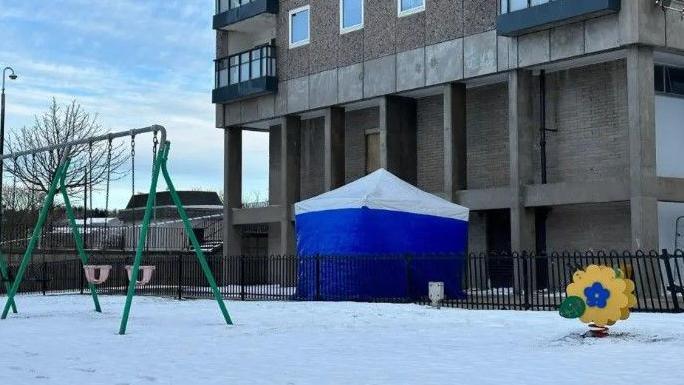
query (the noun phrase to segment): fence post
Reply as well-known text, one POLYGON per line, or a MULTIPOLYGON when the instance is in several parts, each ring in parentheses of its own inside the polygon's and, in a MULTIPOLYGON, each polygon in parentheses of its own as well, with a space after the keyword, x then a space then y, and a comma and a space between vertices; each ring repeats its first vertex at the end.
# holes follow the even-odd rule
POLYGON ((413 298, 411 289, 412 285, 411 264, 412 259, 410 254, 405 255, 406 267, 406 293, 407 299, 406 297, 407 302, 410 302, 413 298))
POLYGON ((529 296, 532 294, 530 292, 529 277, 530 261, 525 250, 522 254, 520 257, 522 259, 523 271, 523 277, 522 275, 523 283, 523 297, 524 301, 523 306, 525 310, 530 310, 530 300, 529 296))
POLYGON ((315 261, 315 278, 316 276, 315 283, 316 287, 315 288, 315 297, 316 301, 320 301, 320 256, 316 256, 315 261))
POLYGON ((666 290, 670 291, 673 303, 673 307, 675 312, 679 312, 680 310, 675 282, 674 283, 674 278, 667 249, 662 249, 662 258, 663 258, 667 276, 668 281, 668 285, 666 286, 666 290))
POLYGON ((46 295, 47 287, 47 262, 45 261, 43 261, 43 271, 41 281, 41 283, 42 293, 44 297, 46 295))
POLYGON ((75 264, 79 272, 79 280, 80 294, 84 294, 84 288, 85 284, 84 279, 84 275, 85 273, 83 269, 79 264, 75 264))
POLYGON ((240 284, 241 286, 240 291, 240 295, 241 301, 244 301, 245 299, 245 256, 241 254, 240 259, 240 284))
POLYGON ((182 252, 179 252, 177 260, 178 264, 178 276, 177 285, 178 283, 177 290, 178 300, 182 300, 182 287, 183 265, 183 256, 182 252))

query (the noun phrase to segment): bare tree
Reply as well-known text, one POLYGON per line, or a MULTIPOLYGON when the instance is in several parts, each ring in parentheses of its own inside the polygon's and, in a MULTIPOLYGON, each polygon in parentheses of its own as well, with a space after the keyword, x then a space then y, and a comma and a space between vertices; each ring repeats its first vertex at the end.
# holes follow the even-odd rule
MULTIPOLYGON (((98 122, 98 116, 85 112, 75 100, 61 107, 54 98, 48 110, 39 116, 35 116, 33 127, 24 127, 9 137, 7 145, 9 152, 23 151, 93 137, 107 133, 98 122)), ((96 186, 105 181, 109 172, 111 180, 118 180, 128 172, 119 169, 127 162, 128 154, 123 151, 122 144, 113 143, 110 157, 107 141, 95 143, 75 146, 70 149, 71 163, 65 180, 67 189, 82 193, 85 187, 96 186)), ((55 175, 60 161, 66 149, 63 148, 21 157, 15 160, 5 160, 4 165, 6 172, 16 177, 27 189, 47 192, 51 181, 55 175)))

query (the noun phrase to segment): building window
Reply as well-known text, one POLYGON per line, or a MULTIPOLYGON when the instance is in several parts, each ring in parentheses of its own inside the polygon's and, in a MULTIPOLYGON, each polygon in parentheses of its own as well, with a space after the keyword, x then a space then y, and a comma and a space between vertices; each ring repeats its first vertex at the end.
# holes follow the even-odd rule
POLYGON ((501 3, 501 15, 506 13, 520 10, 539 5, 545 4, 549 2, 555 0, 501 0, 500 5, 501 3))
POLYGON ((310 8, 309 5, 294 9, 289 11, 289 47, 292 48, 308 44, 310 37, 310 8))
POLYGON ((364 0, 340 0, 340 33, 346 33, 363 28, 364 20, 364 0))
POLYGON ((671 67, 658 65, 654 68, 655 91, 659 93, 680 96, 684 96, 684 68, 671 67))
POLYGON ((425 0, 398 0, 398 16, 400 17, 423 11, 425 10, 425 0))
POLYGON ((246 5, 255 0, 216 0, 216 14, 218 14, 234 9, 238 8, 243 5, 246 5))
POLYGON ((379 169, 380 167, 380 139, 379 130, 375 129, 376 130, 367 130, 365 134, 365 171, 367 175, 379 169))

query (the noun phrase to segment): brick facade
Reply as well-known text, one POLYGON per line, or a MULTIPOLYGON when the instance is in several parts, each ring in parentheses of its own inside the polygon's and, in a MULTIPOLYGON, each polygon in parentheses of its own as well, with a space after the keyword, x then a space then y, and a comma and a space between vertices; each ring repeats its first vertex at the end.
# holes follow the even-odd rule
MULTIPOLYGON (((546 122, 547 128, 559 131, 547 133, 547 164, 548 182, 576 182, 614 178, 627 178, 629 169, 626 73, 626 66, 623 60, 604 63, 547 74, 547 109, 546 122)), ((539 183, 539 137, 537 133, 535 143, 535 180, 539 183)))
POLYGON ((467 116, 467 185, 469 189, 477 189, 508 186, 510 165, 509 154, 508 113, 508 103, 507 84, 501 83, 487 86, 467 90, 466 112, 467 116))
POLYGON ((444 190, 444 153, 443 149, 444 145, 443 134, 443 97, 438 95, 417 100, 417 126, 416 130, 417 140, 417 186, 426 191, 437 194, 442 194, 444 190))

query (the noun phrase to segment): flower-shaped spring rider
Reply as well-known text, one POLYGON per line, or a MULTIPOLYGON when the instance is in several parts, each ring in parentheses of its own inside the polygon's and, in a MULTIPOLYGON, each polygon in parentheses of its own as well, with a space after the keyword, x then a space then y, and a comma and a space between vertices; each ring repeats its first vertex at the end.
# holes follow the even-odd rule
POLYGON ((592 336, 603 337, 607 335, 608 327, 614 324, 619 320, 626 320, 630 314, 630 308, 636 306, 636 297, 634 293, 635 285, 632 280, 625 278, 621 270, 606 266, 590 265, 584 270, 579 270, 574 273, 572 283, 567 286, 567 297, 560 305, 560 315, 565 318, 578 318, 583 322, 589 324, 590 331, 592 336))

